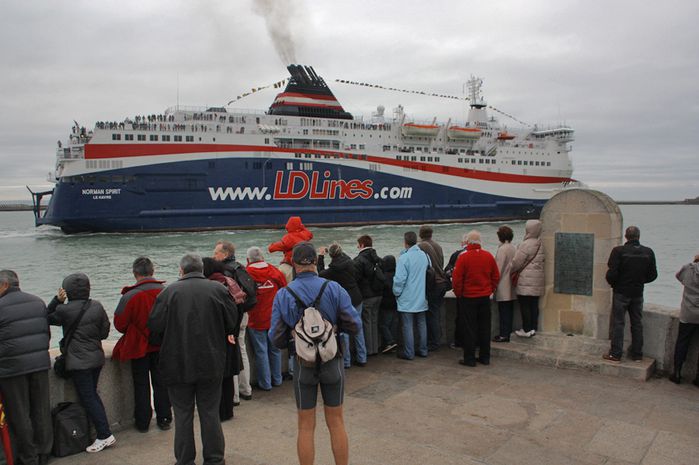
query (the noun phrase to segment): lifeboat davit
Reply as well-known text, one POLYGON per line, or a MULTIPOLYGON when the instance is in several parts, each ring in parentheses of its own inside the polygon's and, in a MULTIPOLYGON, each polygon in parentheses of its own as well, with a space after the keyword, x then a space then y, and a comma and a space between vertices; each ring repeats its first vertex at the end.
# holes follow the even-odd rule
POLYGON ((481 129, 477 128, 454 126, 449 126, 447 133, 449 139, 462 140, 476 140, 480 138, 482 134, 481 129))
POLYGON ((417 136, 436 137, 439 132, 439 126, 434 124, 425 124, 407 123, 402 124, 402 132, 403 136, 417 136))
POLYGON ((499 133, 497 139, 500 140, 511 140, 515 138, 515 136, 514 135, 507 132, 508 131, 504 131, 499 133))

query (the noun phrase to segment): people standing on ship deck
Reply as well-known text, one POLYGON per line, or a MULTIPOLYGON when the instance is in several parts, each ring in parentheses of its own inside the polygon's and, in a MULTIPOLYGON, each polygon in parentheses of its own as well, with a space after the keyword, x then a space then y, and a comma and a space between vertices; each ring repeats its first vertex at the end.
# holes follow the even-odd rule
POLYGON ((72 340, 64 354, 66 363, 66 368, 70 373, 79 400, 96 429, 97 437, 93 444, 87 447, 86 452, 99 452, 117 442, 110 429, 104 406, 97 390, 100 373, 105 362, 105 357, 101 341, 109 336, 110 322, 101 302, 90 299, 90 282, 88 276, 82 273, 68 275, 62 282, 62 286, 48 306, 48 318, 51 325, 62 326, 65 335, 75 323, 72 340))
POLYGON ((545 288, 544 271, 545 254, 540 237, 543 224, 538 220, 528 220, 525 225, 525 234, 523 242, 518 246, 512 260, 511 273, 520 308, 522 320, 522 328, 514 332, 518 337, 531 337, 535 335, 538 326, 539 310, 539 299, 544 293, 545 288))

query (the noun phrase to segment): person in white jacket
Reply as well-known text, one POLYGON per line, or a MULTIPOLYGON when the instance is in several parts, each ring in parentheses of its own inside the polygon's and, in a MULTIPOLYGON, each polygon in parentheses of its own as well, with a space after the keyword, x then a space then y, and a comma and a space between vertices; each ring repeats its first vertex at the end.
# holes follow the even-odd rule
POLYGON ((495 295, 498 306, 499 320, 499 334, 493 338, 493 342, 509 342, 512 330, 514 303, 516 297, 510 274, 512 266, 512 262, 516 252, 515 248, 511 243, 514 236, 512 229, 507 226, 501 226, 496 232, 501 243, 497 250, 495 258, 500 274, 500 280, 495 295))

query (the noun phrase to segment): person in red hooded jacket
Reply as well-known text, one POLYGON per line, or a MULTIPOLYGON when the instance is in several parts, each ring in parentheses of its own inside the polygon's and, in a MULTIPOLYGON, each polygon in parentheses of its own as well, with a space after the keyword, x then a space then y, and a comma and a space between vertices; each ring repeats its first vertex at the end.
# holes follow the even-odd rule
POLYGON ((123 334, 113 349, 112 359, 123 361, 131 360, 131 365, 134 390, 134 415, 136 428, 142 432, 148 431, 153 411, 151 407, 151 383, 152 385, 157 425, 164 430, 170 429, 172 420, 172 411, 167 389, 161 382, 161 377, 158 368, 159 346, 150 344, 149 339, 150 332, 146 324, 157 296, 164 288, 163 281, 153 278, 154 268, 153 263, 146 257, 139 257, 133 262, 132 271, 137 282, 133 285, 124 287, 121 292, 122 296, 114 314, 114 327, 123 334))
POLYGON ((496 290, 499 283, 500 275, 495 259, 489 252, 481 248, 481 237, 479 232, 474 230, 468 233, 465 238, 466 250, 459 255, 454 268, 452 276, 453 289, 457 299, 457 311, 462 313, 463 337, 463 346, 464 358, 458 363, 471 367, 476 366, 475 345, 479 346, 479 362, 485 365, 490 363, 491 312, 490 303, 490 297, 496 290))
POLYGON ((291 257, 292 251, 294 246, 299 243, 309 241, 313 238, 313 233, 306 228, 303 224, 300 217, 296 216, 292 216, 288 220, 285 227, 287 232, 280 241, 275 242, 269 245, 268 252, 284 252, 284 257, 279 268, 285 276, 287 282, 292 281, 293 271, 291 257))
POLYGON ((259 247, 252 247, 247 250, 247 257, 248 265, 246 269, 248 273, 257 284, 257 303, 248 312, 249 319, 247 329, 247 334, 253 346, 258 387, 263 390, 268 391, 274 386, 279 386, 282 382, 281 359, 281 351, 273 345, 268 333, 270 328, 273 302, 278 290, 286 286, 286 278, 277 268, 265 262, 262 251, 259 247))

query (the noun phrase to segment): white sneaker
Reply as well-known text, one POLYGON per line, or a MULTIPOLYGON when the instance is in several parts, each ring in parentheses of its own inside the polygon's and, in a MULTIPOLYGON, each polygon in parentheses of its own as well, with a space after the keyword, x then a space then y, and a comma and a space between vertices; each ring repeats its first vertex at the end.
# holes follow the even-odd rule
POLYGON ((523 329, 519 329, 515 331, 515 335, 519 336, 517 337, 521 337, 525 338, 530 337, 529 332, 525 332, 523 329))
POLYGON ((536 334, 536 330, 533 330, 529 331, 529 332, 527 337, 531 337, 535 335, 536 334))
POLYGON ((117 439, 111 434, 108 438, 102 439, 96 439, 93 444, 87 447, 86 452, 90 453, 94 453, 102 451, 102 450, 115 444, 117 439))

